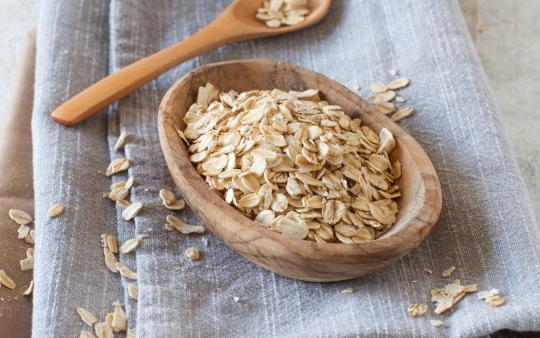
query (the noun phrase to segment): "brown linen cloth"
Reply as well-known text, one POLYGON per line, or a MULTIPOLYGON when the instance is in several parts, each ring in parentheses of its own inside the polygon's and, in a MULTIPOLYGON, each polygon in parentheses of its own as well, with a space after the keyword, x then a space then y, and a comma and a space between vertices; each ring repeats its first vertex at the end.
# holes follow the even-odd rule
POLYGON ((26 249, 30 246, 23 241, 17 239, 17 231, 18 225, 8 217, 8 210, 12 208, 22 209, 33 215, 34 203, 32 167, 31 118, 33 104, 33 95, 36 42, 34 28, 25 37, 17 68, 10 108, 4 116, 5 120, 0 124, 0 176, 0 269, 4 269, 14 280, 17 286, 13 291, 4 287, 0 288, 0 337, 16 338, 21 337, 31 337, 31 327, 32 297, 21 296, 32 279, 32 271, 21 272, 18 262, 26 257, 26 249))

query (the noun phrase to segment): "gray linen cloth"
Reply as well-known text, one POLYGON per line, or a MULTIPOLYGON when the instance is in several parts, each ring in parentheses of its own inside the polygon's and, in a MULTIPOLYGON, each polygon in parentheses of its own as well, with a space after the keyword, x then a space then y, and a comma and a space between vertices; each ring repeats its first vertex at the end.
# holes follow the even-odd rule
MULTIPOLYGON (((455 0, 334 0, 329 16, 315 27, 291 35, 231 45, 193 59, 142 88, 106 111, 71 129, 52 122, 48 116, 60 103, 100 78, 144 56, 183 39, 210 22, 230 2, 225 0, 44 0, 39 20, 38 59, 33 134, 37 242, 36 255, 33 330, 34 337, 75 337, 81 329, 88 329, 76 316, 75 307, 84 307, 103 319, 116 300, 127 305, 130 329, 136 327, 137 337, 211 337, 464 336, 485 335, 506 327, 515 330, 540 330, 540 284, 539 229, 531 211, 524 183, 501 123, 501 119, 455 0), (425 148, 436 168, 443 188, 444 204, 439 224, 420 247, 383 270, 355 280, 329 284, 300 282, 271 273, 241 258, 212 235, 186 236, 164 230, 165 216, 170 213, 161 206, 157 191, 164 187, 174 188, 164 163, 157 136, 157 108, 163 94, 176 79, 197 66, 211 62, 242 58, 268 58, 291 62, 323 73, 366 96, 370 82, 391 80, 388 70, 394 68, 413 82, 402 94, 418 112, 401 123, 425 148), (477 283, 481 289, 499 288, 508 303, 495 309, 472 295, 464 298, 449 315, 408 318, 406 308, 409 303, 430 303, 430 290, 451 282, 439 273, 453 264, 458 267, 454 275, 466 283, 477 283), (130 281, 106 271, 100 246, 100 233, 115 233, 121 242, 138 234, 150 235, 135 254, 121 256, 122 261, 138 273, 139 301, 131 301, 125 291, 130 281), (125 155, 134 163, 128 172, 137 179, 130 198, 145 205, 136 221, 126 222, 120 216, 120 209, 100 195, 115 181, 128 177, 120 174, 112 180, 102 175, 110 160, 125 155), (67 205, 64 215, 51 220, 46 217, 47 208, 58 201, 67 205), (133 135, 123 152, 114 152, 113 145, 120 131, 133 135), (203 259, 192 263, 182 253, 188 246, 197 246, 203 250, 203 259), (433 328, 430 319, 442 319, 449 328, 433 328), (340 293, 347 286, 356 290, 351 294, 340 293), (210 247, 203 245, 202 238, 209 238, 210 247)), ((197 220, 188 209, 175 214, 191 223, 197 220)))

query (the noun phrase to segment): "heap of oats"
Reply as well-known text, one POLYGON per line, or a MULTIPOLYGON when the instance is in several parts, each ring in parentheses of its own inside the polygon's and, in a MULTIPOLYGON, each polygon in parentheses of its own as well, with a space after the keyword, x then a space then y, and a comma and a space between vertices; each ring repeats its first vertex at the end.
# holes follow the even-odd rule
POLYGON ((305 20, 305 16, 309 14, 308 5, 308 0, 264 0, 261 7, 258 10, 256 15, 257 19, 264 21, 267 26, 271 28, 278 28, 284 25, 290 26, 300 24, 305 20))
POLYGON ((361 243, 378 238, 395 224, 398 207, 394 200, 401 195, 395 180, 401 176, 401 163, 391 163, 388 156, 396 144, 390 130, 382 129, 379 135, 357 118, 352 120, 340 107, 321 100, 317 89, 301 92, 274 90, 221 93, 209 83, 199 89, 197 102, 191 106, 184 119, 187 128, 180 134, 188 144, 191 161, 212 188, 221 193, 225 200, 262 225, 291 237, 321 242, 361 243))

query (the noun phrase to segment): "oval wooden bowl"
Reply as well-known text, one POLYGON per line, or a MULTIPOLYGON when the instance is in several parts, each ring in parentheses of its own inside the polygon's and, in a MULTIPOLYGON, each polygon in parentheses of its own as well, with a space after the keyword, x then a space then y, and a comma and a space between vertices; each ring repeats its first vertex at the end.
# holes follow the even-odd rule
POLYGON ((160 105, 158 126, 161 145, 171 175, 189 205, 211 230, 231 248, 254 263, 282 275, 301 280, 323 282, 351 279, 371 272, 388 265, 419 245, 429 232, 439 217, 442 201, 440 184, 432 163, 420 145, 408 134, 389 119, 376 111, 361 98, 340 84, 318 73, 296 66, 281 62, 265 60, 242 60, 211 64, 198 68, 184 76, 169 89, 160 105), (400 209, 395 226, 380 239, 360 244, 320 243, 286 237, 259 225, 225 202, 216 192, 212 191, 190 162, 186 147, 175 131, 175 125, 182 129, 186 126, 182 120, 186 111, 196 98, 198 88, 208 82, 225 91, 231 90, 244 91, 259 89, 305 90, 310 88, 319 89, 322 97, 332 104, 340 105, 346 113, 360 118, 377 132, 384 127, 392 131, 397 141, 397 147, 391 154, 392 161, 398 159, 402 162, 402 178, 397 182, 403 195, 398 202, 400 209))

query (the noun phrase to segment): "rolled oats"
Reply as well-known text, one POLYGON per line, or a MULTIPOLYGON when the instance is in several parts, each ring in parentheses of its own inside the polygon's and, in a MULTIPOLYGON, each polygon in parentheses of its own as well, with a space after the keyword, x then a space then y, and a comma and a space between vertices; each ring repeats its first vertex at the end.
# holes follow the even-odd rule
POLYGON ((107 248, 113 253, 118 253, 118 242, 115 236, 111 235, 106 235, 105 240, 107 248))
POLYGON ((175 229, 184 234, 198 233, 201 234, 205 232, 205 228, 203 226, 199 225, 190 225, 185 223, 177 217, 172 215, 168 215, 167 218, 167 224, 171 229, 175 229))
POLYGON ((438 288, 431 290, 431 301, 436 303, 435 314, 440 314, 446 311, 455 305, 460 299, 464 297, 466 293, 477 292, 477 284, 462 286, 459 279, 455 279, 452 283, 447 285, 443 288, 438 288))
POLYGON ((134 238, 126 241, 120 248, 120 253, 125 254, 129 253, 133 251, 138 247, 140 243, 140 239, 138 238, 134 238))
POLYGON ((82 321, 88 325, 91 326, 97 322, 98 321, 96 317, 89 311, 81 307, 80 307, 76 309, 77 312, 82 321))
POLYGON ((181 210, 185 208, 185 201, 182 199, 177 199, 175 195, 170 190, 166 189, 161 189, 159 193, 160 198, 162 199, 162 203, 167 209, 172 210, 181 210))
POLYGON ((409 85, 410 81, 409 79, 403 78, 399 78, 394 80, 393 80, 387 84, 388 89, 394 90, 399 89, 400 89, 409 85))
POLYGON ((119 273, 123 276, 129 279, 136 280, 137 278, 137 274, 122 263, 117 261, 115 265, 116 268, 119 273))
POLYGON ((24 239, 30 235, 31 228, 26 225, 20 225, 17 231, 18 233, 18 239, 24 239))
POLYGON ((257 10, 256 18, 265 22, 266 25, 271 28, 278 28, 284 25, 291 26, 299 24, 305 20, 305 16, 309 14, 308 5, 308 0, 264 0, 261 7, 257 10))
POLYGON ((391 120, 395 122, 396 122, 410 115, 414 112, 414 109, 411 107, 404 107, 399 110, 394 114, 391 116, 391 120))
POLYGON ((112 321, 110 325, 112 328, 114 333, 115 332, 123 332, 127 330, 127 318, 121 304, 115 303, 114 305, 114 309, 112 319, 112 321))
POLYGON ((55 204, 48 209, 47 215, 49 218, 53 218, 59 216, 64 210, 64 205, 60 203, 56 204, 55 204))
POLYGON ((381 82, 376 82, 372 84, 371 85, 370 87, 372 92, 376 94, 377 93, 382 93, 387 91, 388 89, 387 85, 381 82))
POLYGON ((116 204, 122 208, 124 209, 130 206, 131 205, 129 201, 121 199, 120 200, 116 200, 116 204))
POLYGON ((97 337, 100 338, 114 338, 114 333, 112 327, 106 322, 98 322, 100 323, 96 323, 94 327, 94 331, 97 337))
POLYGON ((0 269, 0 285, 2 285, 10 289, 14 289, 16 286, 15 282, 11 279, 3 269, 0 269))
POLYGON ((133 284, 129 284, 127 288, 128 289, 128 293, 129 297, 135 300, 139 299, 138 298, 138 289, 137 285, 133 284))
POLYGON ((33 280, 32 280, 27 288, 23 293, 24 296, 31 296, 33 292, 34 282, 33 280))
POLYGON ((28 257, 20 261, 20 265, 21 271, 25 271, 32 270, 34 267, 34 257, 32 256, 28 256, 28 257))
POLYGON ((492 306, 499 306, 503 305, 506 301, 504 297, 500 294, 498 289, 490 289, 492 290, 478 292, 476 296, 480 299, 482 299, 487 303, 492 306))
POLYGON ((33 222, 33 218, 29 214, 24 211, 17 209, 10 209, 8 213, 10 218, 14 221, 20 225, 26 225, 32 222, 33 222))
POLYGON ((114 160, 113 160, 108 167, 106 171, 106 176, 111 176, 115 174, 126 170, 129 169, 130 165, 130 161, 128 159, 124 158, 119 158, 114 160))
POLYGON ((132 204, 125 208, 122 212, 122 217, 126 220, 131 220, 136 217, 141 210, 143 206, 141 202, 137 202, 132 204))
MULTIPOLYGON (((358 120, 351 118, 339 107, 322 100, 317 90, 307 90, 302 92, 274 90, 220 93, 214 86, 208 84, 200 88, 197 102, 191 106, 184 119, 186 127, 181 134, 187 142, 190 158, 197 170, 211 187, 222 195, 226 202, 234 206, 262 225, 291 237, 321 242, 361 243, 378 238, 395 223, 398 210, 395 200, 401 195, 395 181, 401 174, 400 162, 390 163, 389 154, 397 145, 390 130, 382 128, 378 134, 358 120)), ((392 109, 395 92, 387 90, 379 84, 373 84, 382 106, 392 109)), ((183 227, 179 219, 168 220, 167 229, 183 227)), ((162 201, 171 201, 174 195, 162 193, 162 201)))
POLYGON ((103 250, 106 267, 113 273, 117 273, 118 271, 117 265, 118 261, 116 257, 112 251, 108 248, 104 246, 103 250))

